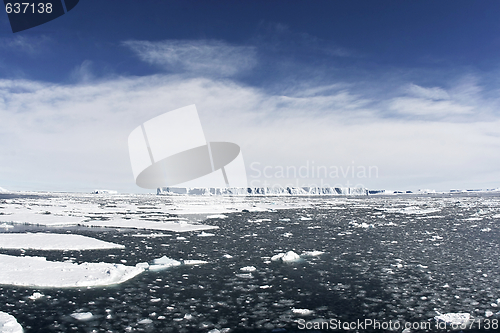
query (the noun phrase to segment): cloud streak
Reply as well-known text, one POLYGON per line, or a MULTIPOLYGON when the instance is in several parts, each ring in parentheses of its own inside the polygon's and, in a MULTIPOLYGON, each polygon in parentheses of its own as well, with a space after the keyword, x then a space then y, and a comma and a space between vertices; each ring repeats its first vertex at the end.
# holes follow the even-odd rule
POLYGON ((157 65, 171 72, 186 72, 201 75, 207 75, 223 77, 227 76, 231 76, 250 69, 256 65, 256 52, 254 47, 248 46, 233 46, 224 42, 213 40, 201 40, 189 41, 167 40, 159 42, 140 41, 132 40, 123 42, 123 45, 129 48, 142 60, 153 65, 157 65))

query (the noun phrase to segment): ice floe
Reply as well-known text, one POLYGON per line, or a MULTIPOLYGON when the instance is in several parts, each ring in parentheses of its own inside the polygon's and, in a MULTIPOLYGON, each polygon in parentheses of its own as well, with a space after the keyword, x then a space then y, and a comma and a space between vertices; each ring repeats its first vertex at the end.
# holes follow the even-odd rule
POLYGON ((87 321, 92 319, 93 318, 93 314, 90 312, 74 312, 76 313, 72 313, 70 316, 77 320, 82 321, 87 321))
POLYGON ((79 264, 67 262, 59 262, 47 261, 45 257, 19 257, 0 254, 0 284, 33 287, 80 287, 101 286, 118 284, 128 280, 143 272, 143 268, 127 266, 120 264, 98 263, 85 263, 79 264))
POLYGON ((76 225, 83 221, 84 217, 64 216, 50 214, 32 213, 13 213, 15 214, 4 215, 0 215, 0 222, 10 222, 18 224, 28 224, 50 226, 76 225))
POLYGON ((247 272, 251 272, 256 271, 256 267, 252 266, 247 266, 240 268, 240 271, 247 272))
POLYGON ((23 329, 21 325, 17 322, 16 318, 9 314, 4 312, 0 312, 0 332, 5 333, 22 333, 23 329))
POLYGON ((321 251, 317 251, 313 250, 315 251, 306 251, 301 254, 301 256, 311 257, 318 256, 325 253, 326 252, 321 251))
POLYGON ((177 266, 186 265, 197 265, 209 263, 207 261, 190 259, 191 260, 177 260, 164 256, 153 260, 152 264, 142 263, 137 264, 136 267, 147 269, 151 271, 157 271, 164 270, 168 268, 177 266))
POLYGON ((433 318, 437 321, 439 321, 444 322, 451 325, 460 325, 467 324, 471 319, 471 315, 468 313, 450 313, 442 314, 438 312, 437 311, 438 315, 433 318))
POLYGON ((292 313, 298 315, 302 316, 306 316, 310 315, 314 313, 314 311, 309 309, 302 309, 292 308, 292 313))
POLYGON ((213 215, 209 215, 205 218, 210 219, 215 219, 219 218, 223 219, 228 217, 227 216, 222 214, 217 214, 213 215))
POLYGON ((125 246, 104 241, 80 235, 72 234, 39 233, 0 233, 0 248, 7 249, 22 249, 45 250, 81 250, 104 249, 114 249, 125 248, 125 246))

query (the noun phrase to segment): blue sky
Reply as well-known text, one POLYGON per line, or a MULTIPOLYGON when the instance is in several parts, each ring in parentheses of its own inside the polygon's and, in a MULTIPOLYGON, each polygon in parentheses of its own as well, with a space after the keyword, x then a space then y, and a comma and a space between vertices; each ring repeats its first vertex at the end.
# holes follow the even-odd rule
POLYGON ((494 188, 500 186, 500 102, 499 97, 500 3, 496 1, 174 1, 82 0, 71 12, 49 23, 15 34, 11 33, 6 14, 0 16, 0 186, 12 190, 86 191, 99 187, 127 192, 143 192, 134 183, 127 152, 127 136, 136 126, 159 114, 191 104, 196 104, 208 140, 236 142, 241 146, 250 182, 254 185, 301 185, 362 186, 400 190, 470 188, 494 188), (283 177, 279 169, 307 167, 310 172, 299 177, 283 177), (338 171, 322 178, 312 176, 313 165, 338 171), (376 167, 377 174, 362 174, 370 167, 376 167))

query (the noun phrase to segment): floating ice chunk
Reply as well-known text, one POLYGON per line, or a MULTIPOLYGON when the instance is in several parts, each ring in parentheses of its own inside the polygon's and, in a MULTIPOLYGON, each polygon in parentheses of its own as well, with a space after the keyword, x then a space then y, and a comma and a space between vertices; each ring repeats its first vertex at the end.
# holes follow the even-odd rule
POLYGON ((143 319, 138 322, 138 324, 151 324, 153 321, 151 319, 147 318, 145 319, 143 319))
POLYGON ((485 313, 485 317, 489 317, 493 316, 494 313, 490 310, 486 310, 485 313))
POLYGON ((196 236, 201 237, 210 237, 215 236, 215 234, 203 232, 202 232, 196 236))
POLYGON ((289 233, 285 233, 281 236, 286 237, 292 237, 293 235, 293 233, 287 232, 289 233))
POLYGON ((309 309, 300 309, 292 308, 292 313, 296 314, 297 315, 305 316, 310 315, 314 313, 314 311, 309 309))
POLYGON ((186 240, 186 237, 184 237, 180 236, 180 237, 175 238, 178 240, 186 240))
POLYGON ((4 312, 0 312, 0 332, 5 333, 23 333, 23 329, 21 325, 17 322, 16 318, 9 314, 4 312))
POLYGON ((300 260, 300 256, 296 253, 292 251, 289 251, 281 257, 281 260, 284 262, 292 262, 300 260))
POLYGON ((470 321, 470 317, 471 317, 469 313, 450 313, 442 314, 438 312, 437 311, 438 315, 433 318, 437 321, 441 321, 452 325, 461 325, 466 324, 470 321))
POLYGON ((79 264, 67 262, 56 262, 48 261, 43 257, 20 257, 5 255, 0 255, 0 284, 14 285, 19 286, 54 287, 76 287, 99 286, 118 284, 128 280, 143 272, 142 268, 127 266, 119 264, 99 263, 85 263, 79 264))
POLYGON ((90 312, 79 312, 69 315, 72 317, 77 320, 82 321, 87 321, 93 318, 93 314, 90 312))
POLYGON ((485 228, 480 230, 483 232, 490 232, 491 230, 491 228, 485 228))
POLYGON ((227 218, 227 216, 222 214, 218 214, 214 215, 209 215, 205 218, 210 219, 220 218, 224 219, 222 218, 227 218))
POLYGON ((251 278, 255 277, 251 274, 253 273, 245 273, 241 274, 236 274, 237 277, 244 278, 251 278))
POLYGON ((309 217, 308 217, 301 217, 300 220, 303 221, 308 221, 313 219, 309 217))
POLYGON ((103 241, 89 237, 73 234, 36 233, 0 233, 0 248, 7 249, 23 249, 46 250, 81 250, 104 249, 125 248, 125 246, 103 241))
POLYGON ((33 295, 29 296, 28 298, 32 300, 36 300, 42 298, 44 295, 38 292, 34 292, 33 295))
POLYGON ((229 259, 233 258, 233 256, 228 254, 224 254, 223 257, 229 259))
POLYGON ((306 251, 301 254, 303 256, 311 257, 316 256, 318 256, 325 253, 326 252, 320 251, 312 250, 314 251, 306 251))
POLYGON ((240 268, 240 271, 249 272, 251 272, 256 271, 256 267, 252 266, 248 266, 240 268))
POLYGON ((284 262, 292 262, 300 260, 300 256, 296 253, 292 251, 288 251, 287 253, 280 253, 275 255, 271 257, 271 261, 278 261, 280 260, 284 262))
POLYGON ((277 261, 281 259, 282 259, 282 257, 286 254, 282 253, 278 253, 280 254, 277 254, 271 257, 271 261, 277 261))
POLYGON ((174 259, 169 258, 165 256, 153 260, 154 265, 160 265, 168 267, 177 266, 181 265, 181 262, 174 259))
POLYGON ((363 222, 360 224, 359 224, 355 222, 351 222, 349 223, 355 227, 368 229, 369 228, 374 228, 374 225, 372 224, 368 224, 364 222, 363 222))

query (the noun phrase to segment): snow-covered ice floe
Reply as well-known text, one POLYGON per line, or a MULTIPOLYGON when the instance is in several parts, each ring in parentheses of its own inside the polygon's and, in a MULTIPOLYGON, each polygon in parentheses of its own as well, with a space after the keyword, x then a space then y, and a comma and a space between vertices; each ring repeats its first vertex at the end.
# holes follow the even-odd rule
POLYGON ((9 314, 4 312, 0 312, 0 332, 5 333, 23 333, 23 329, 21 325, 17 322, 16 318, 9 314))
POLYGON ((451 325, 460 325, 467 324, 471 319, 471 315, 468 313, 450 313, 442 314, 438 312, 437 311, 438 315, 433 318, 437 321, 444 322, 451 325))
POLYGON ((84 217, 64 216, 50 214, 30 213, 21 212, 23 213, 16 213, 8 215, 0 215, 0 222, 10 222, 18 224, 29 224, 36 225, 53 226, 76 225, 83 221, 84 217))
POLYGON ((180 232, 198 231, 207 230, 217 229, 217 226, 213 226, 197 224, 191 224, 181 220, 177 221, 158 222, 132 219, 118 219, 114 220, 109 220, 105 221, 101 220, 95 220, 79 223, 82 225, 92 227, 101 227, 124 228, 141 229, 156 230, 180 232))
POLYGON ((70 234, 37 233, 0 233, 0 248, 5 249, 22 249, 45 250, 82 250, 105 249, 114 249, 125 248, 125 246, 96 239, 80 235, 70 234))
POLYGON ((67 262, 57 262, 47 261, 45 257, 20 257, 5 255, 0 255, 0 284, 5 285, 11 285, 31 287, 80 287, 101 286, 118 284, 128 280, 143 272, 144 268, 127 266, 120 264, 98 263, 85 263, 79 264, 67 262))

